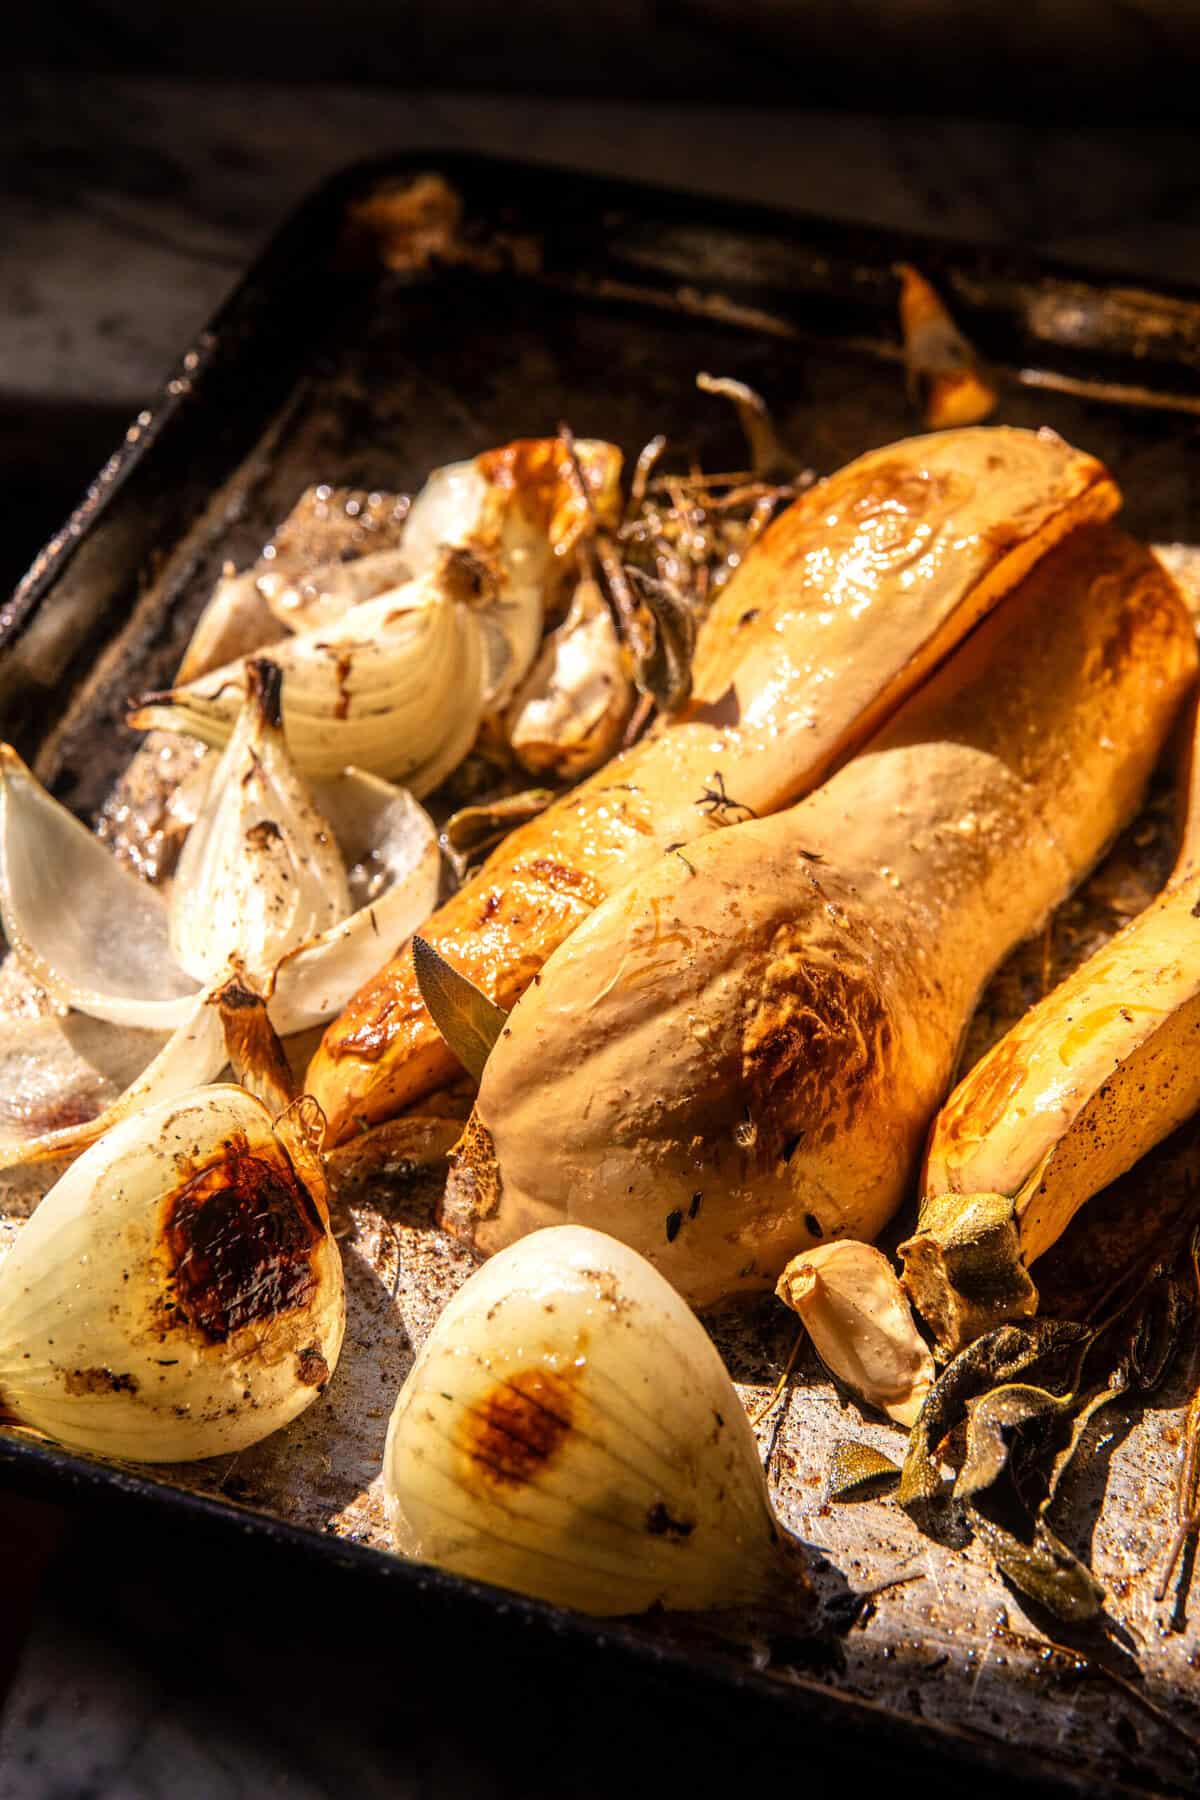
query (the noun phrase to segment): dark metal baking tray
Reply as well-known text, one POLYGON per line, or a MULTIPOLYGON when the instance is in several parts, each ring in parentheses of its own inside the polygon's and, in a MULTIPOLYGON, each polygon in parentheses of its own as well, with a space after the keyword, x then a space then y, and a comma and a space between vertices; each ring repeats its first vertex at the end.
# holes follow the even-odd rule
MULTIPOLYGON (((939 287, 997 374, 1005 423, 1051 426, 1106 460, 1126 490, 1125 522, 1151 541, 1190 540, 1200 513, 1200 299, 1013 257, 522 165, 438 153, 352 168, 323 188, 291 219, 130 430, 63 531, 47 546, 0 615, 0 727, 69 806, 94 818, 137 744, 122 719, 128 695, 167 681, 222 562, 248 560, 308 482, 413 490, 431 467, 518 435, 551 433, 560 419, 633 452, 658 429, 668 432, 675 461, 736 467, 740 447, 733 417, 693 387, 698 369, 738 376, 768 394, 784 436, 820 472, 917 427, 903 380, 895 307, 897 259, 915 262, 939 287)), ((196 1534, 237 1533, 311 1568, 334 1572, 412 1619, 411 1655, 430 1637, 485 1660, 509 1643, 548 1669, 564 1654, 631 1686, 647 1682, 804 1742, 805 1770, 838 1779, 892 1769, 899 1754, 988 1792, 1019 1778, 1036 1788, 1156 1792, 1188 1785, 1190 1753, 1158 1715, 1103 1684, 1081 1681, 1065 1703, 1065 1670, 1027 1678, 1043 1647, 1010 1596, 960 1648, 977 1659, 949 1685, 927 1611, 882 1646, 887 1669, 814 1673, 797 1645, 743 1646, 664 1635, 656 1626, 597 1624, 381 1555, 353 1508, 290 1509, 244 1470, 129 1472, 0 1432, 0 1479, 133 1514, 144 1507, 196 1534)), ((757 1342, 733 1340, 740 1379, 769 1383, 785 1340, 769 1329, 757 1342)), ((382 1222, 420 1259, 421 1231, 403 1213, 382 1222)), ((410 1352, 402 1331, 381 1355, 385 1378, 410 1352)), ((353 1457, 329 1476, 330 1493, 362 1477, 353 1457)))

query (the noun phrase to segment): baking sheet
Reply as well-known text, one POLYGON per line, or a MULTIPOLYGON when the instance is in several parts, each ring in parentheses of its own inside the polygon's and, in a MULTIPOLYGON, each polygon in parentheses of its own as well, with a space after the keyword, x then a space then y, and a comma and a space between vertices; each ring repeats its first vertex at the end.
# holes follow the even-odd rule
MULTIPOLYGON (((415 490, 431 467, 567 420, 578 435, 613 438, 631 457, 658 430, 671 438, 665 466, 736 467, 744 452, 729 408, 693 388, 697 370, 739 377, 768 395, 784 438, 818 473, 915 429, 895 346, 889 240, 760 215, 751 219, 606 184, 473 165, 449 170, 451 204, 417 209, 396 170, 350 177, 297 220, 144 421, 73 534, 40 565, 1 623, 0 700, 5 728, 56 791, 136 861, 153 860, 155 822, 120 783, 138 740, 120 723, 127 696, 167 681, 223 562, 247 563, 308 483, 415 490), (38 728, 29 695, 52 695, 49 729, 38 728)), ((898 1455, 902 1434, 863 1415, 803 1354, 785 1394, 758 1428, 776 1503, 785 1522, 816 1548, 819 1586, 831 1598, 888 1583, 817 1671, 820 1681, 906 1716, 1036 1752, 1076 1780, 1095 1770, 1147 1791, 1187 1791, 1200 1772, 1200 1592, 1180 1616, 1151 1599, 1168 1538, 1189 1353, 1144 1413, 1113 1406, 1100 1415, 1055 1521, 1070 1545, 1090 1554, 1116 1628, 1109 1676, 1090 1671, 1068 1647, 1059 1649, 977 1550, 951 1552, 924 1539, 890 1501, 835 1508, 823 1498, 830 1447, 848 1436, 898 1455)), ((906 254, 942 283, 1000 375, 1000 423, 1051 426, 1108 462, 1127 495, 1123 523, 1155 542, 1187 543, 1200 516, 1200 306, 909 243, 906 254)), ((327 1391, 292 1429, 245 1453, 154 1477, 358 1545, 386 1548, 377 1475, 393 1397, 441 1305, 471 1269, 470 1258, 432 1227, 429 1179, 368 1189, 340 1208, 349 1315, 343 1359, 327 1391)), ((995 981, 972 1034, 970 1055, 1151 896, 1170 862, 1169 788, 1162 783, 1149 808, 1043 941, 1023 948, 995 981)), ((767 1299, 713 1320, 713 1331, 748 1405, 766 1398, 793 1343, 791 1316, 767 1299)), ((1186 1131, 1126 1179, 1115 1201, 1187 1199, 1200 1179, 1200 1147, 1186 1131)), ((782 1683, 813 1676, 813 1653, 744 1621, 722 1652, 782 1683)), ((0 1255, 49 1178, 26 1173, 0 1178, 0 1255)), ((37 1010, 19 970, 0 968, 0 1010, 37 1010)), ((710 1632, 658 1622, 636 1628, 711 1652, 710 1632)), ((1063 1286, 1090 1251, 1085 1231, 1057 1254, 1063 1286)))

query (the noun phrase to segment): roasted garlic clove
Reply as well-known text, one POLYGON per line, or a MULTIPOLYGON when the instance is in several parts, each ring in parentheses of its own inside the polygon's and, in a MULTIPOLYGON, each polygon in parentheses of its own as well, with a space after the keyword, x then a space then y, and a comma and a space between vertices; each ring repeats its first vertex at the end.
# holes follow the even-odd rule
POLYGON ((776 1287, 777 1296, 797 1313, 827 1369, 861 1398, 907 1428, 913 1424, 935 1376, 933 1357, 916 1328, 906 1298, 889 1260, 874 1246, 846 1238, 819 1245, 790 1260, 776 1287))
POLYGON ((602 765, 618 748, 636 696, 611 614, 594 579, 586 578, 577 586, 566 621, 547 637, 533 668, 513 698, 504 723, 510 743, 521 765, 532 773, 574 779, 602 765))
POLYGON ((206 799, 180 852, 170 912, 171 947, 179 966, 200 983, 222 979, 236 956, 252 978, 269 976, 285 952, 323 933, 349 915, 350 901, 345 869, 334 834, 292 764, 282 730, 280 707, 282 676, 277 663, 255 658, 246 667, 247 697, 231 738, 213 772, 206 799))

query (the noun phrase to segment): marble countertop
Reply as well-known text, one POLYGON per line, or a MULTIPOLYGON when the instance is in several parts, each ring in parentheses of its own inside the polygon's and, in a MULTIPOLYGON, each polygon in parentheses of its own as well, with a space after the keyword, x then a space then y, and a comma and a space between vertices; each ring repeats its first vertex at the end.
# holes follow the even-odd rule
MULTIPOLYGON (((38 75, 8 78, 0 118, 0 456, 8 501, 0 528, 1 571, 12 579, 73 502, 146 396, 286 212, 323 176, 361 156, 414 147, 484 149, 848 218, 1025 247, 1142 277, 1200 282, 1200 133, 1176 127, 1072 128, 947 119, 794 113, 782 108, 684 107, 359 90, 38 75)), ((604 1751, 566 1764, 530 1750, 530 1721, 563 1756, 566 1729, 596 1729, 583 1695, 547 1722, 532 1695, 508 1728, 495 1693, 488 1701, 491 1733, 472 1727, 471 1696, 455 1696, 457 1733, 435 1730, 438 1700, 386 1702, 387 1632, 347 1645, 289 1600, 287 1644, 275 1642, 212 1568, 208 1595, 181 1569, 182 1546, 164 1532, 0 1503, 0 1586, 9 1608, 0 1632, 0 1680, 13 1675, 0 1733, 0 1800, 239 1796, 597 1794, 621 1781, 629 1722, 604 1735, 604 1751)), ((718 1743, 697 1716, 666 1791, 708 1773, 795 1782, 797 1746, 718 1743)), ((454 1672, 427 1686, 446 1708, 454 1672)), ((269 1579, 252 1604, 269 1603, 269 1579)))

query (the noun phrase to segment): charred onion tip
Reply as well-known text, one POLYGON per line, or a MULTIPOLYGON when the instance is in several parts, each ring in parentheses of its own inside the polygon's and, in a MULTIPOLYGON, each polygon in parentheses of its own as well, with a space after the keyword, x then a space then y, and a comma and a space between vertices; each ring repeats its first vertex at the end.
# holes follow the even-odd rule
POLYGON ((282 697, 283 671, 277 663, 267 657, 256 657, 248 660, 246 664, 249 696, 257 703, 263 722, 272 729, 278 729, 282 722, 282 697))
POLYGON ((263 996, 235 977, 226 984, 215 997, 221 1007, 231 1010, 253 1009, 265 1005, 263 996))
POLYGON ((174 688, 165 690, 150 690, 139 695, 130 697, 126 704, 126 718, 129 723, 135 722, 138 714, 146 709, 156 706, 170 706, 176 704, 177 698, 174 688))

